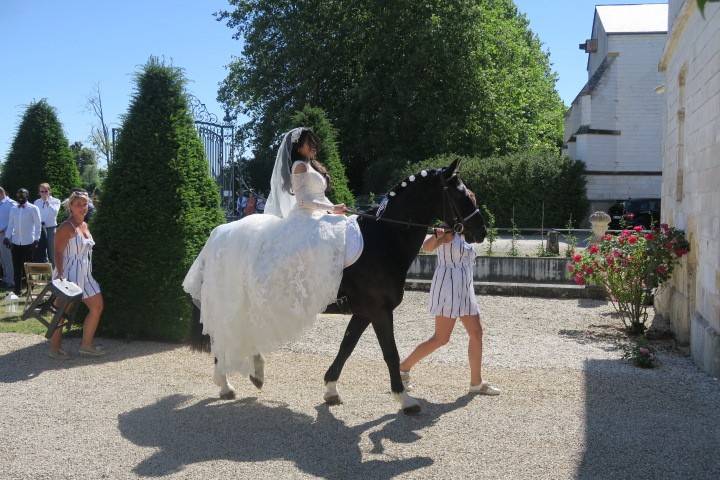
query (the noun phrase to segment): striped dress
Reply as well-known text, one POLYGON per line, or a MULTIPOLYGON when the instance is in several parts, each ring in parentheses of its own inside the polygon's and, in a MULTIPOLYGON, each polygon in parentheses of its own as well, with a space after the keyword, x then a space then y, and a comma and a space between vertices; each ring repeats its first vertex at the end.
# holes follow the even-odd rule
MULTIPOLYGON (((101 292, 99 284, 92 275, 92 250, 95 243, 91 235, 88 239, 78 231, 76 235, 69 240, 63 252, 63 271, 66 279, 78 285, 83 291, 83 300, 91 297, 101 292)), ((57 278, 57 270, 53 276, 57 278)))
POLYGON ((453 318, 478 314, 479 310, 473 286, 473 275, 476 255, 473 246, 467 243, 462 235, 454 235, 453 240, 437 248, 437 267, 432 280, 429 303, 429 310, 432 315, 453 318))

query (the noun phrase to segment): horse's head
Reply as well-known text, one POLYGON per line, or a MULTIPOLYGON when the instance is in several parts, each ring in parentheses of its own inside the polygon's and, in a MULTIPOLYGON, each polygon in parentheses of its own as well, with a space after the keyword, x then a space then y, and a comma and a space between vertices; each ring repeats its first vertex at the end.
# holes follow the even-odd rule
POLYGON ((442 189, 442 203, 440 215, 442 221, 453 228, 456 233, 463 233, 469 243, 480 243, 484 240, 486 233, 485 224, 474 195, 466 187, 459 176, 460 159, 456 159, 448 166, 443 168, 439 177, 442 189))

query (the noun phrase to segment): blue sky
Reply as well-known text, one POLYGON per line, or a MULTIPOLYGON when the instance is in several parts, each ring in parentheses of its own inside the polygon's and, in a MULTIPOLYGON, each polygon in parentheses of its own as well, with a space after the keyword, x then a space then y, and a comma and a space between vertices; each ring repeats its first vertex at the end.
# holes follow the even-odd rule
MULTIPOLYGON (((25 105, 34 99, 47 98, 50 104, 56 107, 70 143, 77 140, 86 143, 94 119, 86 107, 86 101, 96 84, 100 84, 107 118, 114 127, 119 125, 121 115, 126 111, 132 90, 133 73, 152 55, 163 56, 184 69, 189 80, 189 90, 203 101, 211 111, 221 116, 222 110, 215 100, 218 84, 225 76, 225 65, 241 51, 241 42, 232 39, 230 29, 215 20, 212 13, 227 7, 227 0, 125 0, 121 1, 75 0, 0 0, 0 76, 0 159, 4 160, 25 105)), ((527 14, 532 28, 550 52, 553 68, 559 75, 557 89, 567 105, 586 81, 586 55, 577 46, 589 36, 595 4, 630 3, 626 0, 515 0, 520 10, 527 14)))

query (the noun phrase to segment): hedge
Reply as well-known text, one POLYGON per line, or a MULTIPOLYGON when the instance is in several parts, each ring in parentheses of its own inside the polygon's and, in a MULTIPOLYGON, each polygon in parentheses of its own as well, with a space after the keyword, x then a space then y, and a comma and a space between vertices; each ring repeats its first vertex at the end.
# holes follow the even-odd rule
POLYGON ((213 228, 224 221, 218 188, 211 177, 203 146, 195 130, 184 87, 185 80, 180 70, 152 57, 137 75, 135 92, 122 126, 122 132, 117 141, 114 159, 110 166, 101 199, 101 205, 92 226, 96 241, 94 270, 103 290, 106 306, 101 325, 102 333, 124 337, 158 339, 175 341, 184 339, 188 332, 191 310, 181 286, 183 278, 213 228))
POLYGON ((544 227, 563 228, 571 217, 576 227, 588 214, 589 204, 586 193, 585 168, 583 163, 551 152, 542 151, 521 153, 487 158, 465 157, 451 154, 438 156, 406 167, 404 174, 408 175, 424 168, 434 168, 449 165, 456 157, 461 159, 461 177, 467 186, 476 193, 479 204, 485 204, 495 216, 498 227, 510 227, 514 211, 515 224, 519 227, 533 228, 542 226, 544 207, 544 227))

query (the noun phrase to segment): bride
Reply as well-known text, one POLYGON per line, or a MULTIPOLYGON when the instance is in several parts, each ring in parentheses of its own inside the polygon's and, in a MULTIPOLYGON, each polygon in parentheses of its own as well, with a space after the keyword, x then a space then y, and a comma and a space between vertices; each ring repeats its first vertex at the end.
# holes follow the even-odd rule
POLYGON ((236 372, 246 375, 259 372, 262 384, 262 356, 295 339, 315 321, 316 315, 336 299, 344 267, 359 257, 361 246, 350 253, 346 252, 346 229, 359 234, 356 222, 345 217, 345 204, 333 205, 325 195, 329 182, 327 170, 316 158, 320 141, 309 128, 296 128, 285 134, 277 154, 271 180, 271 188, 264 214, 251 215, 240 220, 219 226, 214 230, 185 277, 183 287, 199 308, 204 334, 210 335, 212 352, 216 359, 216 376, 236 372))

